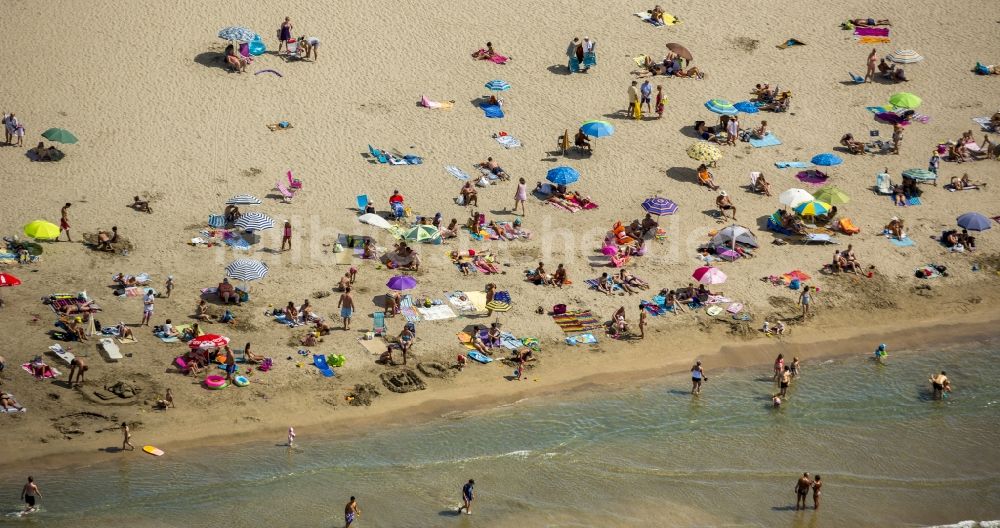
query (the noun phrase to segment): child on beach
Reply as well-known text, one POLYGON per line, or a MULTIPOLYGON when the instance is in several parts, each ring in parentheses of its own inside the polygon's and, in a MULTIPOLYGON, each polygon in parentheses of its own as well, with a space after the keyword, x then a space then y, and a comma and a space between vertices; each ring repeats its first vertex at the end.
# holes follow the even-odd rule
POLYGON ((293 446, 296 435, 293 427, 290 426, 288 430, 288 447, 292 447, 293 446))

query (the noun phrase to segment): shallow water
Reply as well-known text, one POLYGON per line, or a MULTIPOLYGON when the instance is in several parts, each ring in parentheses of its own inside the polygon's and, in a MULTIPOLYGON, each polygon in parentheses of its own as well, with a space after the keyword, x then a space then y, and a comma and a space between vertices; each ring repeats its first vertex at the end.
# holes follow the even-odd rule
MULTIPOLYGON (((646 387, 545 399, 474 414, 457 414, 422 427, 387 430, 348 440, 300 438, 293 452, 275 442, 168 454, 160 459, 139 454, 71 471, 34 474, 45 495, 42 511, 22 519, 3 517, 0 524, 61 527, 98 525, 168 527, 249 526, 342 526, 342 505, 355 494, 364 513, 358 526, 618 526, 918 526, 1000 517, 1000 384, 1000 341, 975 347, 893 354, 883 367, 861 356, 806 364, 781 410, 770 408, 771 383, 768 368, 711 372, 702 397, 690 397, 688 376, 672 376, 646 387), (802 471, 821 474, 825 483, 822 510, 795 513, 792 488, 802 471), (925 381, 930 371, 947 370, 957 392, 945 402, 930 401, 925 381), (456 517, 460 485, 475 477, 479 496, 473 515, 456 517)), ((16 489, 24 475, 3 474, 1 479, 16 489)), ((7 499, 2 508, 12 512, 20 506, 7 499)))

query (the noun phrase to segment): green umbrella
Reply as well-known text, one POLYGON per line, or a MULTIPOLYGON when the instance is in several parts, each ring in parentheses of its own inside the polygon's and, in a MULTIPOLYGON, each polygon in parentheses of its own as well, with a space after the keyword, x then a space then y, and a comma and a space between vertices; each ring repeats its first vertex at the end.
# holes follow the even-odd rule
POLYGON ((40 134, 45 138, 51 141, 67 144, 75 144, 78 140, 72 133, 64 129, 56 128, 51 128, 40 134))
POLYGON ((436 227, 429 225, 417 225, 405 231, 403 235, 404 240, 420 242, 429 241, 440 238, 440 233, 436 227))
POLYGON ((814 199, 834 205, 847 204, 850 200, 848 195, 838 188, 834 186, 825 186, 818 190, 814 195, 814 199))
POLYGON ((922 102, 921 98, 911 93, 905 92, 901 92, 892 95, 889 100, 890 104, 898 108, 914 109, 920 106, 922 102))

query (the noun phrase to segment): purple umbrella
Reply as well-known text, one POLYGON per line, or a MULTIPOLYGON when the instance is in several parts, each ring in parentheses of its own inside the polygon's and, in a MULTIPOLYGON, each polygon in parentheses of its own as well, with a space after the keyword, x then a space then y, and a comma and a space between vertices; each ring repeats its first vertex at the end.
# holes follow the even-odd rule
POLYGON ((665 198, 656 196, 649 198, 642 203, 642 206, 648 213, 659 216, 670 215, 674 214, 677 210, 677 206, 675 202, 665 198))
POLYGON ((892 112, 882 112, 875 114, 875 119, 884 122, 895 125, 895 124, 899 124, 905 126, 909 124, 909 121, 897 114, 892 112))
POLYGON ((800 181, 814 185, 821 185, 827 182, 828 176, 823 172, 816 170, 807 170, 799 172, 796 176, 800 181))
POLYGON ((413 277, 405 275, 399 275, 391 277, 387 283, 387 287, 393 290, 400 291, 412 289, 416 286, 417 282, 413 277))

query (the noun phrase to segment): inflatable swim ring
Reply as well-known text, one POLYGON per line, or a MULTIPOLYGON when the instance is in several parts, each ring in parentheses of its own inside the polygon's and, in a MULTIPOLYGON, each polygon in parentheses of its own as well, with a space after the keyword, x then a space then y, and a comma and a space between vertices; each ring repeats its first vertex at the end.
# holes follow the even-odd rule
POLYGON ((266 69, 255 72, 255 75, 258 75, 262 73, 272 73, 278 76, 279 77, 283 77, 283 75, 279 72, 275 70, 271 69, 266 69))
POLYGON ((234 384, 239 387, 244 387, 248 385, 249 385, 249 380, 245 376, 239 375, 241 376, 236 376, 234 379, 234 384))
POLYGON ((206 387, 210 389, 216 390, 225 388, 227 384, 225 377, 218 375, 210 375, 206 377, 204 382, 206 387))

